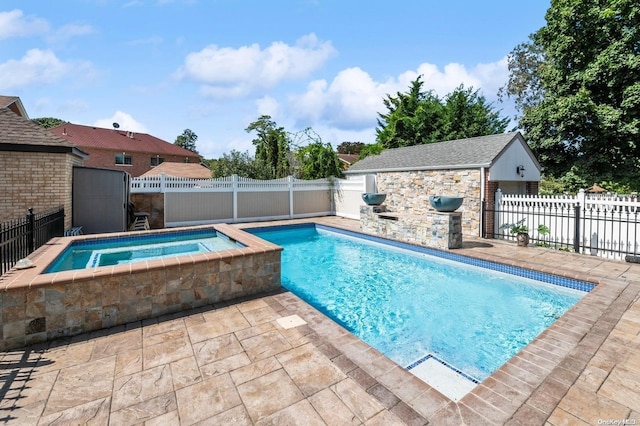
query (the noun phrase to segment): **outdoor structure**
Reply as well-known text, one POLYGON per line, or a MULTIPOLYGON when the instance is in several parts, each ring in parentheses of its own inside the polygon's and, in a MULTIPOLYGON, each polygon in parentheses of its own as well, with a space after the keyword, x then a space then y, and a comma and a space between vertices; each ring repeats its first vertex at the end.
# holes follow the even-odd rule
POLYGON ((25 217, 29 208, 33 208, 33 212, 40 212, 62 206, 65 210, 65 228, 70 228, 72 221, 72 176, 74 166, 82 166, 88 155, 73 144, 57 136, 30 120, 19 98, 8 96, 0 96, 0 169, 0 222, 25 217))
POLYGON ((167 176, 179 177, 193 179, 210 179, 212 175, 211 170, 200 164, 192 163, 163 162, 141 175, 141 177, 156 176, 163 174, 167 176))
POLYGON ((342 165, 344 170, 348 170, 351 165, 355 163, 358 159, 359 156, 356 154, 343 154, 339 153, 338 155, 338 159, 339 159, 342 165))
POLYGON ((374 174, 375 178, 375 192, 387 194, 385 205, 387 212, 410 215, 419 215, 432 211, 428 200, 430 195, 464 197, 463 205, 459 210, 462 214, 462 234, 479 237, 482 227, 482 203, 493 203, 495 191, 499 188, 506 193, 537 194, 541 168, 520 132, 507 133, 384 150, 381 154, 367 157, 354 164, 344 173, 348 176, 374 174))
POLYGON ((77 146, 89 154, 89 158, 84 162, 86 167, 101 168, 126 171, 133 177, 139 176, 165 162, 184 163, 192 163, 199 164, 200 158, 198 154, 145 133, 138 133, 119 129, 116 122, 113 129, 108 129, 69 123, 65 123, 49 130, 58 136, 77 146))

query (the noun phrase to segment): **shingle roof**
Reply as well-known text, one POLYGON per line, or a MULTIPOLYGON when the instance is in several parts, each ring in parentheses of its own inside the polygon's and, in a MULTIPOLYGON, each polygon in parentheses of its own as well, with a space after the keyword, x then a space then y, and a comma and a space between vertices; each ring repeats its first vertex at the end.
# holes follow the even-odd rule
POLYGON ((212 177, 211 170, 199 164, 191 163, 164 162, 140 176, 156 176, 161 174, 165 174, 169 176, 173 176, 196 179, 209 179, 212 177))
POLYGON ((15 96, 10 96, 0 95, 0 108, 9 108, 18 115, 22 116, 28 119, 29 118, 19 97, 15 96))
POLYGON ((75 145, 55 135, 46 129, 26 118, 20 116, 8 108, 0 108, 0 144, 17 145, 28 145, 47 146, 66 147, 73 148, 75 145))
POLYGON ((414 170, 488 167, 506 148, 513 140, 521 136, 518 131, 507 133, 455 140, 384 150, 378 155, 369 156, 353 164, 346 173, 356 173, 401 170, 414 170))
POLYGON ((70 123, 66 123, 49 129, 55 134, 75 144, 80 147, 93 148, 99 148, 127 152, 142 152, 160 155, 164 154, 187 157, 199 157, 198 154, 145 133, 130 132, 121 130, 101 128, 97 127, 80 125, 70 123))
POLYGON ((339 153, 338 155, 339 159, 350 165, 356 162, 357 161, 359 156, 355 154, 341 154, 339 153))
POLYGON ((11 104, 17 101, 19 98, 15 96, 8 96, 0 95, 0 108, 4 108, 8 107, 11 104))

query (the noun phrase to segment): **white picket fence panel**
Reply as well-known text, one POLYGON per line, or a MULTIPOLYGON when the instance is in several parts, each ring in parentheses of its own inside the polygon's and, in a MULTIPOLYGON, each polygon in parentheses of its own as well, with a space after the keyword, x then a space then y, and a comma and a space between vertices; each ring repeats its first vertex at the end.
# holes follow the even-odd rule
POLYGON ((551 196, 503 194, 498 190, 495 196, 494 227, 496 235, 507 238, 510 231, 502 226, 507 223, 514 223, 521 220, 527 225, 532 239, 554 246, 578 246, 580 253, 619 260, 624 260, 627 255, 638 255, 640 248, 638 237, 640 237, 640 201, 637 196, 586 194, 583 189, 575 196, 551 196), (550 231, 548 235, 538 233, 538 225, 546 225, 550 231))

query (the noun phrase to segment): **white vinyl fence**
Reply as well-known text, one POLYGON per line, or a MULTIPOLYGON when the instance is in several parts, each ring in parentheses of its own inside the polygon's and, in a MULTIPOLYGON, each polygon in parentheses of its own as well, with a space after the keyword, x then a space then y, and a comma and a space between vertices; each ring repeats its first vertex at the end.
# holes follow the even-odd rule
POLYGON ((640 235, 640 202, 636 196, 588 194, 582 190, 575 196, 528 196, 503 194, 498 190, 495 197, 494 224, 494 237, 505 238, 514 238, 504 226, 522 221, 528 228, 532 241, 539 245, 548 246, 611 259, 624 260, 630 256, 637 256, 640 251, 638 239, 640 235), (539 224, 548 228, 547 234, 538 231, 539 224))
POLYGON ((339 179, 302 180, 291 177, 266 181, 239 177, 235 175, 216 179, 192 179, 160 175, 151 177, 139 177, 131 179, 131 193, 163 193, 165 226, 170 227, 225 222, 241 222, 298 218, 331 215, 336 215, 351 218, 359 218, 359 207, 362 203, 361 194, 366 191, 367 178, 363 176, 345 180, 339 179))

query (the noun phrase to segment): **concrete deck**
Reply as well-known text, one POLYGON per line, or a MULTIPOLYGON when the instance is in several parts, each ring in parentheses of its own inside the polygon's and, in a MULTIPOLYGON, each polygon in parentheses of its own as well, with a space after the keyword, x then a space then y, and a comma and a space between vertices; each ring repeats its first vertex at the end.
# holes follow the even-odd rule
MULTIPOLYGON (((611 261, 535 247, 522 248, 510 243, 467 239, 456 253, 599 283, 597 287, 523 350, 456 404, 364 343, 287 291, 122 326, 0 354, 0 424, 194 425, 362 425, 496 425, 588 425, 640 422, 640 265, 611 261)), ((312 221, 359 231, 358 221, 332 217, 312 221)), ((301 221, 278 221, 278 225, 301 221)))

